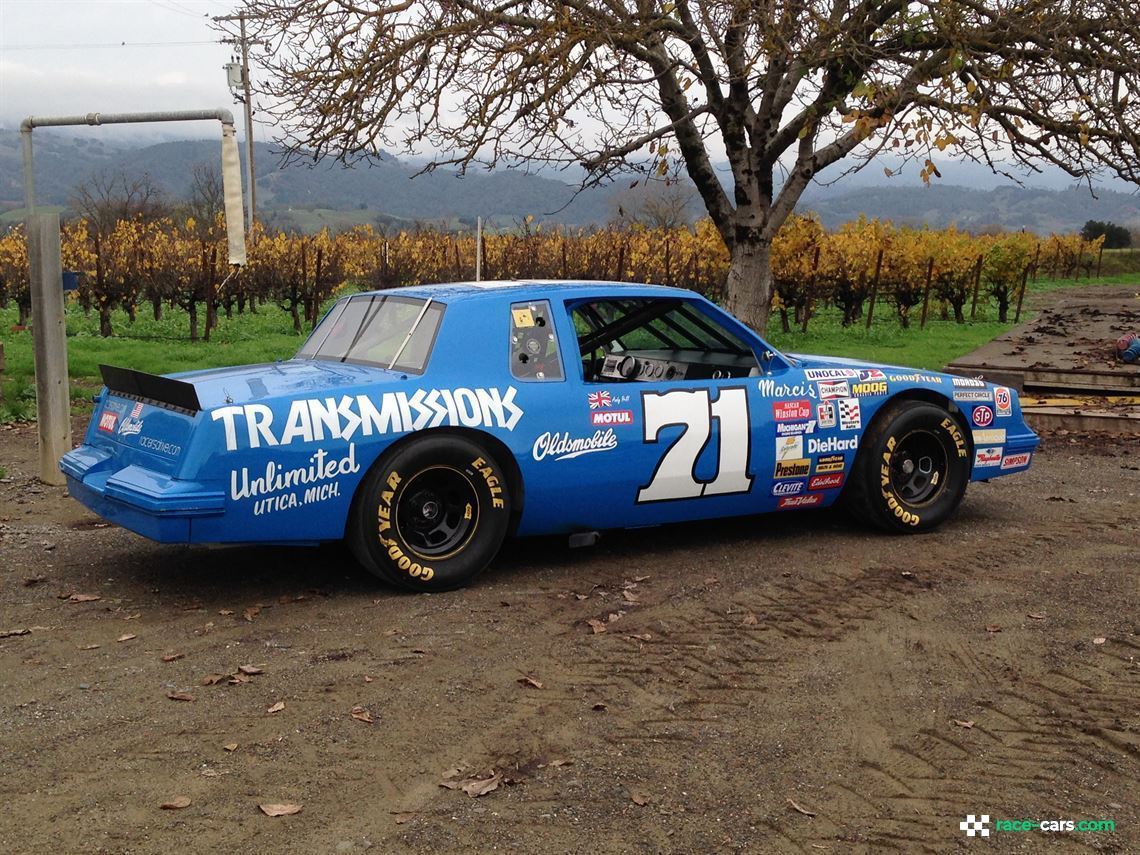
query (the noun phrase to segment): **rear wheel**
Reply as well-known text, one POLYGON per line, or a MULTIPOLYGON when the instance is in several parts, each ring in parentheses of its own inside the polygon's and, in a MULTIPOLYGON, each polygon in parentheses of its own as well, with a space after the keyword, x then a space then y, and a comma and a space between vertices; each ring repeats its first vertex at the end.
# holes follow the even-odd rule
POLYGON ((444 435, 418 438, 385 455, 368 473, 354 503, 348 541, 358 560, 375 575, 395 585, 417 591, 442 591, 466 585, 485 569, 497 553, 506 534, 510 517, 510 497, 502 466, 492 453, 479 443, 462 436, 444 435))
POLYGON ((904 400, 888 404, 865 435, 844 498, 845 505, 857 518, 889 531, 904 533, 928 531, 938 526, 954 512, 962 500, 970 475, 970 451, 961 426, 945 409, 927 402, 904 400))

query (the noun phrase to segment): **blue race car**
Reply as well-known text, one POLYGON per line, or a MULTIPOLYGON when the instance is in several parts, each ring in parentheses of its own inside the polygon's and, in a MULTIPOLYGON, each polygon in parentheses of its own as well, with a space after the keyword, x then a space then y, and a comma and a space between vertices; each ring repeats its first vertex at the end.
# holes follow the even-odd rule
POLYGON ((446 590, 471 582, 493 559, 506 536, 570 533, 828 506, 841 499, 857 517, 891 532, 927 532, 955 512, 969 482, 1026 470, 1039 440, 1023 419, 1016 392, 972 378, 830 358, 782 354, 708 300, 684 289, 606 282, 482 282, 415 287, 347 296, 333 306, 292 360, 162 377, 103 365, 104 382, 84 443, 61 458, 72 496, 109 521, 164 543, 315 543, 345 539, 364 566, 387 582, 420 591, 446 590))

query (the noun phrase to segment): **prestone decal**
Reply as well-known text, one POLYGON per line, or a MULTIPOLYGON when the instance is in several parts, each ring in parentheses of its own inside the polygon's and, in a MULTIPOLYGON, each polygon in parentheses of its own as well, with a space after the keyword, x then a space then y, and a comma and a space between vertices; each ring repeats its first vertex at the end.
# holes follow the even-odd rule
POLYGON ((265 404, 250 404, 221 407, 212 412, 212 420, 223 422, 227 451, 238 450, 240 436, 247 439, 249 448, 336 439, 350 440, 359 431, 361 436, 408 432, 443 425, 474 427, 498 427, 512 431, 524 412, 515 402, 516 389, 509 386, 505 393, 497 389, 417 390, 410 395, 404 392, 388 392, 376 397, 366 395, 294 400, 282 428, 274 428, 274 412, 265 404), (245 432, 238 433, 239 417, 244 422, 245 432))

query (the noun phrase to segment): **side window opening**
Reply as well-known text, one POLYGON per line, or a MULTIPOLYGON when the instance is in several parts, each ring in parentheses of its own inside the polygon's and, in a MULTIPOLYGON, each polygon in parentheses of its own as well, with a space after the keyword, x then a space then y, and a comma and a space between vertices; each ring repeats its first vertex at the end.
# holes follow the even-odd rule
POLYGON ((511 373, 516 379, 538 381, 561 381, 564 377, 557 337, 548 300, 540 300, 511 304, 510 362, 511 373))

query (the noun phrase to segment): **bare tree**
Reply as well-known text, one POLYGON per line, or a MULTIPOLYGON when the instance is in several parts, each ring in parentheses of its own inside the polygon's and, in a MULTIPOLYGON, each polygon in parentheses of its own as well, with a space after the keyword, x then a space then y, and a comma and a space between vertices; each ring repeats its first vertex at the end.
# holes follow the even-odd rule
POLYGON ((671 180, 667 182, 658 181, 640 182, 635 186, 627 188, 616 194, 611 203, 614 210, 614 223, 619 224, 636 224, 651 228, 667 230, 691 226, 700 207, 700 203, 693 187, 686 182, 671 180))
POLYGON ((434 164, 472 165, 533 160, 586 167, 594 184, 627 169, 663 175, 679 165, 692 181, 732 256, 725 289, 729 308, 757 328, 764 328, 769 310, 771 241, 811 180, 840 161, 857 166, 885 147, 919 163, 923 177, 937 176, 936 153, 950 149, 1000 169, 1051 163, 1086 181, 1103 169, 1129 180, 1140 180, 1140 21, 1135 0, 644 0, 408 0, 362 4, 346 0, 244 0, 261 52, 263 102, 283 128, 283 141, 295 151, 350 160, 402 145, 411 152, 434 152, 434 164), (722 156, 731 167, 724 186, 713 168, 722 156))
POLYGON ((102 171, 76 187, 70 200, 71 207, 87 220, 89 229, 103 237, 110 235, 120 221, 139 220, 145 222, 152 222, 170 214, 162 191, 147 173, 137 176, 129 176, 123 171, 112 172, 102 171))
POLYGON ((185 213, 194 219, 196 226, 200 229, 214 230, 219 216, 224 212, 225 202, 222 178, 215 164, 211 162, 199 162, 192 165, 190 195, 185 206, 185 213))

